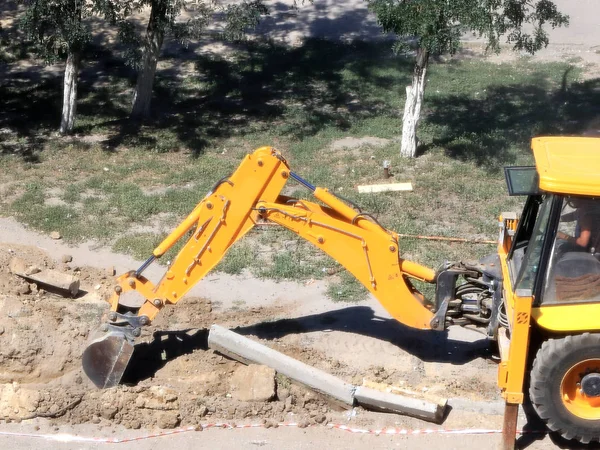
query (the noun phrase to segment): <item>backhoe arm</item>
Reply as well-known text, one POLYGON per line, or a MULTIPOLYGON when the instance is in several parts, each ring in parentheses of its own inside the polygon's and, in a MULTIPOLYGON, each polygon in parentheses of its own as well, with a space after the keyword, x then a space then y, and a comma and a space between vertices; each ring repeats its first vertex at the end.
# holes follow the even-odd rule
POLYGON ((290 170, 284 158, 276 151, 268 147, 262 147, 246 157, 232 176, 220 181, 194 209, 190 215, 153 251, 153 255, 136 271, 128 272, 117 278, 113 294, 109 300, 110 310, 107 323, 102 326, 105 335, 93 341, 86 349, 83 356, 84 371, 98 387, 108 387, 118 384, 132 353, 134 338, 140 335, 141 327, 149 324, 166 304, 175 304, 222 259, 228 249, 259 221, 271 221, 291 230, 325 252, 341 264, 359 280, 381 303, 394 318, 409 326, 421 329, 429 329, 433 314, 425 304, 421 294, 410 284, 409 277, 433 283, 437 274, 432 270, 399 257, 397 234, 384 228, 369 216, 359 213, 325 189, 312 186, 290 170), (188 233, 190 237, 156 286, 142 276, 143 270, 155 259, 160 257, 188 233), (308 188, 323 205, 282 196, 281 192, 288 178, 293 178, 308 188))

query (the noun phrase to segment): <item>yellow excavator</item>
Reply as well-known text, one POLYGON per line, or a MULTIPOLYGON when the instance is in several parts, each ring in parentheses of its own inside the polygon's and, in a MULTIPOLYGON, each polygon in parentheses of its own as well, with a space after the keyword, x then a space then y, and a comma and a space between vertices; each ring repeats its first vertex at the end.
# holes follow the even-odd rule
POLYGON ((223 258, 228 249, 258 223, 271 222, 291 230, 339 262, 362 283, 398 322, 419 329, 443 330, 452 325, 475 325, 483 327, 490 339, 497 341, 500 355, 498 384, 506 403, 504 426, 505 449, 514 446, 518 408, 527 395, 537 414, 553 432, 584 443, 600 440, 600 138, 579 137, 538 137, 531 142, 536 166, 504 168, 509 195, 527 195, 522 213, 501 213, 497 253, 476 262, 447 263, 436 271, 402 258, 398 233, 383 227, 376 219, 326 189, 314 186, 292 171, 282 154, 270 147, 263 147, 246 156, 234 174, 219 181, 177 228, 154 250, 152 256, 138 269, 117 277, 102 335, 91 342, 82 356, 85 374, 100 388, 117 386, 133 352, 135 339, 166 305, 174 305, 223 258), (156 286, 143 276, 144 270, 182 238, 187 241, 156 286), (316 201, 299 200, 280 194, 290 179, 310 190, 316 201), (428 302, 414 285, 414 280, 435 284, 435 298, 428 302))

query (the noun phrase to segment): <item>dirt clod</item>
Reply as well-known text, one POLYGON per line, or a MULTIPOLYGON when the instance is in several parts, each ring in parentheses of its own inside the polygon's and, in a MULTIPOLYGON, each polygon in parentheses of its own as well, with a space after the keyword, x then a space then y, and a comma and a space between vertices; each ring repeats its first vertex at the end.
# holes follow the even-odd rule
POLYGON ((230 386, 232 397, 240 401, 259 402, 265 402, 270 400, 275 397, 275 370, 266 366, 259 365, 240 366, 234 373, 230 381, 230 386))
POLYGON ((157 422, 158 427, 164 429, 171 429, 175 428, 180 424, 180 418, 177 412, 163 412, 158 415, 157 422))

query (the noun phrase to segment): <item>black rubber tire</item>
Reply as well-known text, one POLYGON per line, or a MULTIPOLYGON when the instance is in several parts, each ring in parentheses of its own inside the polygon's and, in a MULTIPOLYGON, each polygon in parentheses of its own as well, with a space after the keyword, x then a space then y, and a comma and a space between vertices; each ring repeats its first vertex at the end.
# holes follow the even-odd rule
MULTIPOLYGON (((572 413, 565 407, 561 395, 561 383, 566 373, 576 364, 587 359, 600 359, 600 334, 585 333, 557 339, 550 339, 544 342, 536 355, 530 375, 530 382, 529 393, 531 402, 538 416, 545 422, 549 429, 560 434, 565 439, 573 439, 583 443, 588 443, 592 441, 600 441, 600 419, 594 420, 582 418, 572 413)), ((598 413, 600 418, 600 407, 598 413)))

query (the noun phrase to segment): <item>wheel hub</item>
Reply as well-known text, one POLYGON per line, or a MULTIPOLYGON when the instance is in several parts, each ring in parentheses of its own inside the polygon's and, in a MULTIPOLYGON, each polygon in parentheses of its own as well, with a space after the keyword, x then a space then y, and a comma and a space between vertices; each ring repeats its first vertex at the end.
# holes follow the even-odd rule
POLYGON ((569 412, 580 418, 590 420, 600 420, 600 358, 594 358, 581 361, 575 364, 567 371, 562 380, 560 390, 563 404, 569 412))
POLYGON ((589 373, 584 376, 581 381, 581 389, 584 394, 589 397, 600 397, 600 373, 589 373))

